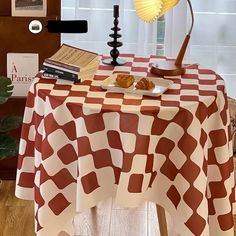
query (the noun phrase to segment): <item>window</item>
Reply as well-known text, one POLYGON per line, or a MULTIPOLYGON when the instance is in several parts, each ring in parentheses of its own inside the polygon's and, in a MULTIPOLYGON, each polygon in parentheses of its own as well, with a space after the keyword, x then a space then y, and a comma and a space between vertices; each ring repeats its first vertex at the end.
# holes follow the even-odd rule
POLYGON ((118 4, 120 8, 119 26, 122 30, 118 32, 123 36, 118 40, 123 42, 123 46, 119 48, 119 51, 125 53, 134 53, 142 55, 149 54, 163 54, 164 38, 164 18, 160 19, 151 24, 149 23, 145 23, 139 20, 134 9, 133 0, 122 0, 118 1, 104 0, 96 1, 98 0, 76 0, 70 1, 62 0, 62 19, 67 20, 71 19, 88 20, 88 33, 84 34, 62 34, 62 42, 93 51, 97 52, 100 54, 109 55, 111 49, 106 43, 113 40, 109 36, 112 32, 111 28, 113 27, 113 5, 118 4))
POLYGON ((192 62, 198 62, 214 70, 221 75, 225 79, 228 95, 236 98, 236 50, 236 33, 235 29, 236 15, 236 0, 223 0, 225 1, 217 0, 192 0, 193 8, 195 16, 195 22, 193 32, 191 38, 191 43, 189 48, 190 58, 192 62))
MULTIPOLYGON (((138 19, 133 4, 133 0, 99 0, 70 0, 72 1, 62 0, 62 19, 75 19, 88 20, 89 28, 89 32, 85 34, 62 34, 62 41, 69 44, 96 52, 100 54, 109 55, 111 48, 106 44, 113 39, 108 36, 112 33, 113 21, 113 5, 118 4, 120 7, 119 27, 122 29, 119 33, 123 36, 119 39, 124 44, 119 49, 120 53, 133 53, 141 55, 150 54, 165 55, 169 57, 176 57, 182 42, 188 29, 188 17, 189 12, 186 1, 181 1, 166 16, 159 19, 153 23, 144 23, 138 19)), ((199 63, 204 66, 212 69, 221 75, 225 80, 229 96, 236 98, 235 87, 236 89, 236 33, 233 22, 236 22, 236 0, 191 0, 195 17, 195 22, 191 38, 185 58, 187 62, 194 63, 199 63)))

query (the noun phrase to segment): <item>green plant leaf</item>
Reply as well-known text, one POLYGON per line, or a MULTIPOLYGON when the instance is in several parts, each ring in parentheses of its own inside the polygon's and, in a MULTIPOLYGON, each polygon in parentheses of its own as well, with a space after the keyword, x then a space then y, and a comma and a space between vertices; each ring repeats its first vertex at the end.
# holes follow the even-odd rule
POLYGON ((0 134, 0 160, 4 160, 2 159, 13 157, 17 155, 18 154, 19 146, 19 140, 16 139, 8 135, 4 134, 0 134))
POLYGON ((0 117, 0 133, 6 132, 20 127, 22 123, 22 117, 18 116, 14 116, 6 115, 8 116, 4 116, 0 117))
POLYGON ((13 87, 12 82, 10 78, 4 76, 0 76, 0 104, 4 104, 12 94, 13 87))

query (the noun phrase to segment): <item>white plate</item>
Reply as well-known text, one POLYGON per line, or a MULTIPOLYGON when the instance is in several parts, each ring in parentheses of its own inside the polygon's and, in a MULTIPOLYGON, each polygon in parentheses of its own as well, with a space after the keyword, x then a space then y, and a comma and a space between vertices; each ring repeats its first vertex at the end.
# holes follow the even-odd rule
POLYGON ((129 93, 156 97, 159 96, 165 92, 173 83, 173 81, 165 79, 152 77, 145 77, 147 78, 155 84, 155 86, 153 89, 149 90, 144 90, 136 89, 135 86, 140 79, 145 78, 142 76, 137 76, 133 75, 135 80, 133 84, 133 85, 128 88, 123 88, 117 85, 116 80, 116 78, 118 74, 113 74, 110 76, 102 82, 101 87, 104 89, 111 91, 123 93, 129 93))

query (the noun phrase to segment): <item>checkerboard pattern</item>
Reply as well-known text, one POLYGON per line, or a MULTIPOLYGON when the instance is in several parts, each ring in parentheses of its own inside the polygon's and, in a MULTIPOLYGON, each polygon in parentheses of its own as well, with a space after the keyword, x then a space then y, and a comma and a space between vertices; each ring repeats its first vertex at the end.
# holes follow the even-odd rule
POLYGON ((121 207, 137 207, 144 201, 152 201, 164 207, 173 217, 179 235, 195 235, 213 236, 233 235, 233 225, 232 206, 235 200, 233 163, 230 124, 224 81, 214 72, 196 65, 189 66, 184 75, 167 78, 175 83, 160 97, 150 97, 139 95, 124 94, 106 91, 101 88, 101 82, 113 73, 125 73, 134 75, 156 77, 147 70, 152 63, 168 59, 153 56, 143 57, 127 54, 122 56, 127 62, 124 66, 116 67, 101 64, 94 80, 75 84, 69 81, 46 79, 42 79, 39 74, 31 87, 28 95, 21 138, 16 187, 16 197, 35 200, 36 235, 58 235, 63 232, 73 236, 73 226, 72 221, 75 214, 95 206, 100 201, 112 196, 121 207))

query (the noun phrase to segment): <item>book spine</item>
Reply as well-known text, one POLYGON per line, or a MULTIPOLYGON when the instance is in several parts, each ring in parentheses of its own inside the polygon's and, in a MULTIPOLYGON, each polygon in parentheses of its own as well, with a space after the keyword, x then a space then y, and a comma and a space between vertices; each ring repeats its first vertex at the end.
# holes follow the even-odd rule
POLYGON ((78 82, 80 82, 80 80, 76 80, 67 76, 58 75, 46 72, 43 72, 42 74, 42 78, 57 79, 61 79, 69 81, 78 82))
POLYGON ((59 66, 54 65, 46 63, 47 62, 43 62, 43 66, 47 66, 46 67, 55 69, 66 72, 74 74, 78 74, 81 72, 79 72, 65 68, 63 68, 59 66))
POLYGON ((78 74, 74 74, 69 72, 66 72, 61 70, 48 67, 43 65, 43 67, 44 73, 43 71, 44 76, 49 75, 57 77, 62 79, 66 79, 72 81, 78 82, 79 80, 78 74))
POLYGON ((47 58, 43 61, 48 64, 49 64, 63 68, 74 71, 74 72, 78 73, 80 70, 80 68, 70 65, 65 64, 52 60, 48 58, 47 58))
POLYGON ((61 69, 52 67, 45 65, 43 65, 43 70, 47 71, 48 72, 54 73, 60 75, 66 75, 71 76, 75 78, 79 78, 78 77, 79 74, 74 72, 68 71, 61 69))
POLYGON ((50 70, 50 69, 54 71, 56 70, 59 72, 57 73, 62 73, 64 72, 76 75, 80 74, 80 72, 75 72, 77 71, 70 70, 63 68, 62 68, 58 66, 51 65, 44 62, 43 64, 43 68, 50 70))

